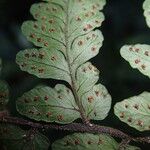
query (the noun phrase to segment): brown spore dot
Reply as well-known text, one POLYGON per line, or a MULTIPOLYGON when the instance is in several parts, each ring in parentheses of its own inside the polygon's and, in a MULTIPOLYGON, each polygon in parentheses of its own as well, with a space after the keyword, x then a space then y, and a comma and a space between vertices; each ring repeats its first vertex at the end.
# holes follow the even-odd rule
POLYGON ((130 116, 127 121, 130 123, 132 122, 132 118, 130 116))
POLYGON ((70 144, 71 143, 67 140, 66 142, 65 140, 65 145, 63 146, 69 146, 70 144))
POLYGON ((92 70, 93 66, 92 68, 92 65, 88 65, 89 70, 92 70))
POLYGON ((48 117, 48 118, 52 116, 52 113, 51 112, 47 112, 46 116, 48 117))
POLYGON ((96 50, 96 47, 92 47, 91 50, 93 52, 97 51, 96 50))
POLYGON ((133 107, 138 110, 139 109, 139 105, 137 104, 136 103, 133 107))
POLYGON ((127 104, 125 104, 125 108, 128 108, 130 106, 127 104))
POLYGON ((36 17, 34 18, 38 18, 39 16, 39 14, 37 12, 34 16, 36 17))
POLYGON ((42 68, 40 69, 38 69, 39 74, 40 73, 43 73, 44 71, 44 69, 42 68))
POLYGON ((44 25, 43 24, 41 28, 43 32, 44 31, 46 30, 46 26, 44 25))
POLYGON ((25 57, 28 58, 30 57, 30 54, 29 53, 25 53, 25 57))
POLYGON ((88 102, 91 103, 92 103, 94 99, 93 96, 89 96, 88 98, 88 102))
POLYGON ((54 22, 53 18, 52 20, 51 18, 48 22, 51 24, 55 23, 54 22))
POLYGON ((34 57, 36 57, 36 53, 34 52, 32 52, 31 56, 34 57))
POLYGON ((88 140, 90 141, 86 142, 90 145, 92 144, 92 141, 88 140))
POLYGON ((48 42, 44 42, 44 46, 48 47, 48 42))
POLYGON ((34 28, 37 29, 38 27, 38 25, 36 24, 34 24, 34 28))
POLYGON ((30 102, 29 99, 25 98, 24 101, 25 103, 29 103, 30 102))
POLYGON ((53 13, 54 12, 57 12, 57 9, 56 8, 52 8, 53 13))
POLYGON ((96 34, 92 34, 93 39, 95 36, 96 38, 96 34))
POLYGON ((37 38, 37 42, 42 42, 42 39, 41 38, 37 38))
POLYGON ((96 14, 92 11, 91 10, 91 15, 94 16, 96 14))
POLYGON ((86 12, 85 17, 89 17, 89 13, 87 13, 86 12))
POLYGON ((95 110, 94 112, 94 116, 97 116, 97 114, 95 110))
POLYGON ((85 74, 87 70, 88 69, 84 68, 82 70, 85 74))
POLYGON ((78 43, 79 46, 82 46, 83 45, 83 41, 81 39, 78 43))
POLYGON ((53 28, 48 30, 50 31, 48 32, 53 32, 57 31, 53 28))
POLYGON ((135 48, 135 52, 137 52, 138 53, 140 49, 139 48, 135 48))
POLYGON ((93 11, 94 10, 97 8, 94 4, 92 7, 93 11))
POLYGON ((140 62, 139 58, 138 60, 137 58, 135 61, 135 64, 139 64, 140 62))
POLYGON ((42 16, 41 18, 42 20, 46 20, 46 16, 42 16))
POLYGON ((35 34, 33 33, 31 33, 30 36, 30 38, 35 38, 35 34))
POLYGON ((79 145, 80 143, 80 141, 78 139, 74 141, 75 145, 79 145))
POLYGON ((56 57, 54 56, 52 56, 51 59, 52 61, 56 61, 56 57))
POLYGON ((22 68, 28 66, 26 65, 28 64, 25 63, 21 64, 21 66, 22 68))
POLYGON ((45 102, 46 101, 50 98, 46 95, 45 97, 44 97, 45 102))
POLYGON ((35 102, 39 100, 41 98, 39 96, 35 96, 34 99, 35 102))
POLYGON ((83 31, 87 32, 85 31, 89 30, 85 27, 84 29, 83 27, 83 31))
POLYGON ((98 97, 100 94, 100 92, 99 91, 95 91, 96 96, 98 97))
POLYGON ((91 24, 87 24, 87 29, 91 29, 92 27, 92 25, 91 24))
POLYGON ((133 47, 130 47, 129 50, 132 51, 133 51, 133 47))
POLYGON ((142 127, 144 123, 142 122, 144 121, 138 120, 137 125, 141 127, 142 127))
POLYGON ((34 65, 32 66, 31 67, 32 70, 36 70, 36 66, 34 65))
POLYGON ((101 22, 97 20, 96 21, 95 19, 95 23, 98 24, 101 22))
POLYGON ((64 119, 63 115, 58 115, 57 117, 58 121, 62 121, 64 119))
POLYGON ((57 97, 60 99, 62 99, 62 96, 60 95, 57 97))
POLYGON ((98 145, 103 144, 103 140, 101 138, 100 140, 99 138, 98 145))
POLYGON ((45 55, 45 53, 44 52, 40 52, 38 58, 43 59, 43 58, 45 55))
POLYGON ((123 112, 120 113, 120 118, 124 118, 125 117, 125 113, 123 112))
POLYGON ((150 109, 150 105, 148 105, 148 109, 150 109))
POLYGON ((144 54, 147 56, 149 56, 149 52, 147 51, 146 50, 144 54))
POLYGON ((89 40, 91 37, 88 36, 86 39, 87 40, 89 40))
POLYGON ((81 21, 81 18, 78 16, 76 19, 76 21, 81 21))
POLYGON ((141 67, 144 71, 146 68, 146 66, 144 64, 142 65, 141 66, 141 67))

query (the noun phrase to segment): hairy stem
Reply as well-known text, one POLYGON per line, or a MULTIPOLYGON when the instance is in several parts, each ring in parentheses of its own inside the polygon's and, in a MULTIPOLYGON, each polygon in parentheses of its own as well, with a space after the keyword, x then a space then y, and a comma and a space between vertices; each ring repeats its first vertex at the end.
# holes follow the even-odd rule
POLYGON ((51 129, 60 130, 78 132, 94 133, 99 134, 107 134, 113 137, 116 137, 122 139, 124 141, 128 141, 143 142, 150 143, 150 137, 133 137, 121 131, 120 130, 105 126, 101 126, 93 124, 91 125, 93 126, 89 126, 85 124, 79 123, 73 123, 66 125, 61 125, 63 126, 51 124, 45 124, 34 122, 33 122, 23 119, 15 117, 7 116, 2 116, 4 117, 0 117, 0 122, 3 123, 8 123, 18 125, 26 125, 35 129, 51 129))
POLYGON ((88 119, 87 118, 85 114, 85 111, 83 106, 77 93, 76 81, 75 77, 75 73, 72 68, 70 59, 69 54, 70 45, 69 44, 69 0, 68 0, 66 4, 67 8, 66 6, 66 17, 65 24, 66 22, 65 31, 65 39, 66 53, 66 57, 68 64, 69 69, 72 83, 71 87, 72 87, 73 94, 77 105, 78 105, 79 111, 83 122, 88 125, 90 124, 88 119))

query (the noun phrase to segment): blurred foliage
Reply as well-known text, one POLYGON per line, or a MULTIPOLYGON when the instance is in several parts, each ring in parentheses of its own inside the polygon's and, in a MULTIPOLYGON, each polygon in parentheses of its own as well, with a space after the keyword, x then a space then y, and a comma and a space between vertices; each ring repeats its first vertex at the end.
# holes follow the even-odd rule
MULTIPOLYGON (((106 86, 112 96, 113 100, 113 105, 117 102, 122 100, 125 98, 142 93, 144 91, 150 91, 150 81, 147 77, 142 75, 139 71, 133 70, 130 66, 120 55, 120 49, 122 45, 126 44, 143 43, 150 44, 150 31, 146 24, 143 14, 142 4, 144 0, 108 0, 104 11, 106 19, 101 29, 103 33, 104 37, 104 44, 98 56, 91 60, 94 64, 100 71, 100 79, 102 83, 106 86)), ((39 83, 43 83, 49 85, 53 87, 57 82, 53 80, 42 80, 35 77, 26 73, 21 71, 15 62, 15 57, 17 52, 23 49, 32 47, 31 43, 28 42, 21 32, 20 26, 24 20, 28 20, 32 18, 29 12, 29 9, 32 3, 39 2, 38 0, 0 0, 0 56, 3 60, 3 66, 1 78, 6 80, 10 86, 11 90, 10 92, 11 96, 10 103, 9 105, 12 113, 16 114, 15 103, 16 98, 37 85, 39 83)), ((117 119, 113 113, 113 106, 112 110, 106 120, 99 123, 105 125, 109 125, 111 121, 111 126, 128 132, 133 135, 148 135, 148 132, 140 133, 133 129, 129 127, 117 119)), ((59 137, 60 138, 66 134, 58 131, 52 131, 50 140, 53 141, 59 137)), ((148 145, 140 145, 143 150, 149 150, 148 145)))

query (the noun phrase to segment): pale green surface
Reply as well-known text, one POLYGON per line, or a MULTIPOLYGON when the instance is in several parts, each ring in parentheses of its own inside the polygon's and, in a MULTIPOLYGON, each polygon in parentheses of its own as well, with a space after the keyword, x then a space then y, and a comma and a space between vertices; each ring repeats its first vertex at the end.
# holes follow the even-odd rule
POLYGON ((59 51, 55 50, 52 48, 45 48, 43 49, 38 49, 40 50, 34 49, 30 49, 22 51, 17 54, 17 60, 16 58, 17 63, 21 64, 20 66, 22 70, 27 71, 32 74, 34 74, 40 78, 51 78, 60 80, 64 80, 70 83, 71 81, 68 66, 63 54, 59 51))
POLYGON ((48 150, 49 144, 50 144, 48 139, 47 138, 47 137, 42 134, 38 132, 37 132, 33 134, 32 132, 32 136, 28 137, 30 133, 30 130, 26 131, 25 131, 18 127, 12 125, 0 124, 0 142, 2 142, 7 149, 8 150, 40 150, 48 150))
POLYGON ((32 42, 35 46, 42 47, 42 49, 27 50, 23 52, 18 53, 16 62, 18 63, 21 69, 39 77, 40 78, 51 78, 55 79, 64 80, 71 84, 71 81, 70 81, 68 64, 71 65, 74 75, 77 68, 85 62, 98 54, 99 50, 102 45, 103 37, 99 30, 93 31, 93 29, 100 26, 104 19, 103 14, 98 10, 101 10, 105 4, 105 0, 94 0, 96 1, 88 0, 79 2, 75 0, 68 0, 64 1, 58 0, 49 0, 48 3, 40 3, 32 5, 31 12, 34 17, 37 21, 26 21, 22 26, 22 30, 27 39, 32 42), (40 59, 38 54, 35 57, 34 53, 41 53, 46 55, 40 59), (66 52, 66 43, 65 39, 67 35, 68 49, 66 52), (66 25, 69 28, 65 29, 66 25), (65 59, 67 55, 68 59, 65 59))
POLYGON ((5 109, 5 107, 7 104, 9 100, 9 89, 8 84, 4 81, 0 80, 0 111, 5 109))
POLYGON ((147 25, 150 27, 150 0, 145 0, 143 4, 144 13, 144 17, 145 15, 147 25))
POLYGON ((150 130, 150 93, 146 92, 143 92, 143 93, 137 96, 132 97, 116 104, 114 108, 115 113, 119 118, 122 121, 126 123, 130 126, 135 128, 140 131, 143 131, 150 130))
POLYGON ((109 111, 111 107, 111 97, 110 95, 104 86, 100 84, 99 84, 97 85, 96 85, 89 91, 82 96, 82 99, 83 105, 86 111, 86 116, 87 114, 88 118, 95 120, 101 120, 105 119, 105 118, 108 114, 109 111))
MULTIPOLYGON (((72 93, 70 89, 63 85, 58 84, 54 89, 44 86, 40 86, 26 93, 20 98, 18 100, 16 103, 19 113, 28 117, 39 121, 54 122, 63 123, 61 124, 73 122, 75 119, 80 118, 80 113, 76 110, 78 110, 78 108, 76 104, 72 93)), ((90 91, 84 94, 81 98, 82 103, 84 107, 86 114, 89 119, 100 120, 104 119, 107 115, 111 105, 111 98, 106 89, 104 86, 99 84, 99 85, 94 86, 90 91)))
MULTIPOLYGON (((16 62, 19 64, 21 69, 39 77, 40 78, 49 78, 67 81, 72 87, 72 81, 74 81, 74 91, 78 96, 78 102, 82 103, 83 109, 85 110, 85 114, 89 119, 100 120, 104 119, 107 115, 111 106, 111 98, 106 89, 103 85, 95 85, 99 78, 99 72, 91 63, 87 61, 98 54, 103 41, 103 36, 99 30, 92 30, 100 26, 104 19, 103 13, 100 12, 105 4, 105 0, 84 0, 80 1, 74 0, 50 0, 45 3, 42 2, 31 6, 31 13, 37 21, 27 21, 23 23, 22 30, 27 37, 28 40, 32 42, 35 46, 42 47, 38 49, 30 49, 22 51, 17 54, 16 62)), ((63 96, 62 102, 58 97, 59 95, 56 90, 48 87, 38 87, 23 95, 17 102, 17 109, 21 114, 33 119, 40 121, 64 123, 69 123, 81 117, 79 111, 77 111, 78 107, 71 91, 67 88, 70 94, 63 96), (36 97, 40 97, 40 100, 35 102, 32 98, 36 97), (46 96, 50 97, 48 101, 44 101, 43 97, 46 96)), ((60 90, 63 90, 65 86, 59 85, 60 90)))
MULTIPOLYGON (((104 135, 97 135, 85 133, 74 133, 76 134, 69 135, 65 137, 62 139, 58 140, 52 144, 52 149, 55 150, 117 150, 119 145, 112 137, 104 135)), ((140 150, 139 148, 131 146, 128 146, 126 150, 140 150)))
POLYGON ((17 109, 21 114, 33 119, 40 121, 52 122, 65 123, 69 123, 80 117, 80 116, 79 112, 74 109, 77 109, 77 105, 75 103, 74 98, 70 89, 63 85, 55 85, 57 86, 53 89, 49 87, 44 86, 40 86, 26 93, 20 98, 18 100, 16 104, 17 104, 17 109))
POLYGON ((126 45, 121 48, 121 55, 124 59, 128 61, 132 67, 137 69, 142 73, 147 76, 150 77, 150 45, 142 44, 137 44, 135 45, 126 45))

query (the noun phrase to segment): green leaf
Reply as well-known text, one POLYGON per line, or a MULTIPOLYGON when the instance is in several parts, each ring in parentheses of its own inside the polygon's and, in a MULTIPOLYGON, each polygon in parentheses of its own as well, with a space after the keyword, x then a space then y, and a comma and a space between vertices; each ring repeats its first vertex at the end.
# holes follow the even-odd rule
POLYGON ((27 39, 35 44, 35 46, 42 47, 42 49, 32 49, 21 52, 18 53, 16 61, 20 66, 21 69, 39 77, 40 78, 51 78, 55 79, 64 80, 71 84, 71 75, 75 76, 78 67, 90 59, 98 54, 99 50, 102 45, 103 37, 99 30, 93 31, 95 28, 100 26, 104 19, 103 14, 98 10, 101 10, 105 4, 105 0, 95 0, 94 2, 91 0, 82 1, 70 0, 63 1, 59 0, 47 0, 47 3, 40 3, 32 5, 31 9, 31 13, 37 21, 26 21, 22 26, 22 32, 26 35, 27 39))
POLYGON ((109 111, 111 107, 111 97, 106 89, 103 85, 99 84, 97 85, 96 85, 89 91, 82 96, 82 99, 81 99, 86 112, 86 116, 90 119, 97 120, 102 120, 107 116, 109 111))
MULTIPOLYGON (((76 119, 81 117, 79 111, 79 109, 76 103, 73 95, 70 89, 63 85, 58 84, 54 89, 44 86, 40 86, 26 93, 20 98, 18 100, 16 104, 17 104, 17 109, 19 113, 33 119, 40 121, 52 122, 63 123, 61 124, 73 122, 76 119)), ((83 95, 81 100, 86 113, 86 115, 89 119, 100 120, 104 119, 106 117, 111 105, 111 98, 104 86, 103 86, 99 84, 95 86, 89 91, 83 95)))
POLYGON ((150 28, 150 0, 145 0, 143 4, 144 14, 144 15, 146 19, 147 24, 150 28))
POLYGON ((48 1, 32 5, 31 9, 31 13, 34 17, 36 21, 27 21, 23 24, 22 29, 23 33, 27 36, 28 40, 35 44, 40 49, 30 49, 19 52, 15 61, 20 65, 21 69, 37 76, 40 78, 49 78, 67 81, 70 85, 71 90, 62 85, 57 85, 54 89, 47 87, 38 87, 23 95, 17 102, 17 109, 21 114, 33 119, 40 121, 64 123, 69 123, 80 117, 81 114, 89 119, 100 120, 104 119, 107 115, 111 104, 111 98, 107 91, 103 85, 95 85, 99 78, 99 72, 91 63, 87 61, 98 54, 103 41, 103 36, 99 30, 94 30, 95 28, 100 26, 104 19, 103 13, 100 12, 103 8, 105 4, 105 0, 94 0, 96 1, 88 0, 84 1, 68 0, 63 1, 59 0, 46 0, 48 1), (62 98, 61 97, 57 90, 58 86, 61 92, 62 98), (43 98, 47 96, 49 97, 46 102, 43 98), (71 93, 67 96, 66 89, 71 93), (33 100, 38 96, 38 101, 33 100))
POLYGON ((17 54, 17 58, 16 60, 18 64, 20 64, 21 69, 25 71, 27 71, 32 74, 34 74, 40 78, 51 78, 60 80, 61 79, 71 83, 70 74, 68 67, 68 65, 63 54, 59 51, 56 50, 52 48, 47 48, 43 49, 38 49, 40 50, 34 49, 29 49, 21 52, 17 54))
POLYGON ((40 86, 24 94, 17 102, 17 109, 21 114, 33 119, 40 121, 52 122, 65 123, 69 123, 80 117, 80 115, 78 111, 77 110, 78 108, 74 100, 73 94, 72 94, 71 90, 66 87, 66 86, 58 84, 54 89, 44 86, 40 86))
POLYGON ((4 81, 0 80, 0 111, 4 110, 9 100, 9 89, 8 84, 4 81))
MULTIPOLYGON (((119 145, 112 137, 105 135, 97 135, 85 133, 74 133, 76 134, 69 135, 65 137, 62 139, 55 141, 52 145, 52 149, 55 150, 86 150, 84 149, 89 150, 118 150, 119 145)), ((140 150, 139 148, 131 146, 127 146, 126 150, 140 150)))
POLYGON ((132 97, 116 104, 114 108, 115 112, 115 113, 119 118, 122 121, 126 123, 132 127, 136 128, 137 130, 142 131, 150 130, 150 93, 146 92, 143 92, 143 93, 137 96, 132 97))
POLYGON ((138 44, 134 45, 126 45, 121 48, 121 54, 123 58, 129 62, 132 67, 137 69, 142 73, 147 76, 150 77, 150 56, 149 58, 150 54, 150 45, 142 44, 138 44))
POLYGON ((8 149, 6 150, 32 150, 30 149, 37 150, 47 150, 49 146, 49 140, 42 134, 37 131, 31 130, 25 131, 18 127, 12 125, 4 124, 0 124, 0 140, 3 144, 4 147, 8 149))

